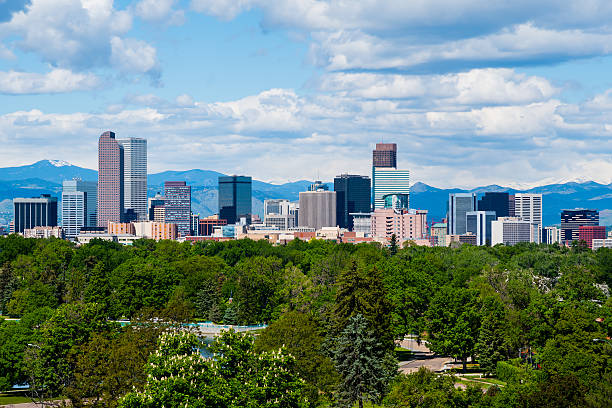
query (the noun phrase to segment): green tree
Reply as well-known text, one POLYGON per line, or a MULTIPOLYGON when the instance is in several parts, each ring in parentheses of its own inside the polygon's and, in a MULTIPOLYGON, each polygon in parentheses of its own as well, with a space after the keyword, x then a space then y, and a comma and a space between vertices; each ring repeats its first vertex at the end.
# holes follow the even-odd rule
POLYGON ((306 381, 305 394, 310 402, 314 404, 330 398, 339 380, 338 375, 330 358, 322 353, 323 337, 321 333, 321 328, 314 319, 307 314, 295 311, 291 311, 282 315, 280 319, 271 324, 256 337, 255 348, 259 351, 275 351, 283 347, 296 359, 296 369, 300 377, 306 381))
POLYGON ((385 355, 372 332, 368 328, 368 322, 360 313, 349 319, 348 324, 337 340, 337 344, 333 356, 336 369, 341 376, 341 380, 338 387, 337 396, 339 402, 342 406, 351 407, 356 403, 362 408, 364 401, 376 401, 381 398, 388 382, 396 374, 389 371, 385 355))
POLYGON ((466 370, 467 358, 475 354, 475 347, 478 339, 480 324, 480 308, 476 290, 450 287, 444 287, 434 296, 426 315, 428 322, 428 337, 431 350, 439 354, 461 359, 463 363, 463 369, 466 370))
POLYGON ((227 305, 223 317, 223 323, 229 325, 234 325, 238 324, 238 319, 240 307, 234 300, 227 305))
POLYGON ((478 355, 478 359, 481 370, 487 375, 494 374, 497 366, 497 362, 503 360, 507 350, 505 338, 506 332, 506 321, 503 304, 495 297, 487 297, 483 303, 483 310, 482 321, 476 346, 476 352, 478 355))
POLYGON ((392 234, 391 238, 390 239, 390 244, 389 248, 391 256, 393 256, 397 254, 398 249, 397 238, 395 234, 392 234))

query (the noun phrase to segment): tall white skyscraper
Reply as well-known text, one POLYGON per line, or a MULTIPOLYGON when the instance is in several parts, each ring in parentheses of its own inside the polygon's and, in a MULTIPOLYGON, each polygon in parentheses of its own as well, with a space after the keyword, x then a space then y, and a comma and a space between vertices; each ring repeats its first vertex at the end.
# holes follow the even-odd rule
POLYGON ((76 237, 82 227, 92 227, 97 225, 97 183, 90 181, 84 181, 77 179, 66 180, 63 182, 62 201, 62 224, 67 238, 72 239, 76 237))
MULTIPOLYGON (((385 209, 385 201, 384 196, 392 194, 406 194, 409 198, 410 189, 409 170, 401 170, 389 167, 373 167, 374 185, 374 209, 385 209)), ((409 200, 407 204, 409 207, 409 200)))
POLYGON ((541 243, 542 229, 542 194, 520 193, 516 193, 514 204, 515 205, 514 212, 515 217, 520 217, 523 221, 527 221, 538 225, 539 230, 537 243, 541 243))
POLYGON ((148 220, 147 195, 147 141, 143 138, 127 138, 125 139, 117 139, 118 144, 123 148, 123 204, 124 212, 128 215, 131 209, 135 213, 137 220, 148 220))

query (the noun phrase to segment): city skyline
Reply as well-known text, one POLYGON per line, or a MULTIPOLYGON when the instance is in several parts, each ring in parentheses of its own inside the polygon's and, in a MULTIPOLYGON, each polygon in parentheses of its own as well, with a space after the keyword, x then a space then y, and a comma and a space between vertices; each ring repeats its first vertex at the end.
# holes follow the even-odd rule
POLYGON ((43 159, 58 159, 95 169, 94 147, 87 142, 109 128, 125 137, 145 137, 150 141, 149 156, 151 171, 209 168, 227 174, 249 174, 257 179, 278 183, 318 177, 330 181, 337 173, 369 174, 369 152, 377 142, 402 144, 397 160, 411 170, 413 179, 441 187, 471 187, 490 184, 524 187, 578 179, 612 183, 610 124, 612 85, 607 76, 612 64, 608 23, 612 7, 604 1, 595 1, 592 7, 552 3, 545 7, 526 7, 521 3, 480 5, 476 2, 435 1, 421 6, 392 2, 382 9, 365 2, 346 7, 344 3, 315 1, 299 9, 292 2, 251 0, 237 3, 222 0, 105 2, 68 1, 62 8, 39 0, 12 3, 0 16, 0 92, 7 96, 0 108, 2 150, 0 160, 4 166, 21 165, 43 159), (276 163, 286 156, 293 160, 276 163))

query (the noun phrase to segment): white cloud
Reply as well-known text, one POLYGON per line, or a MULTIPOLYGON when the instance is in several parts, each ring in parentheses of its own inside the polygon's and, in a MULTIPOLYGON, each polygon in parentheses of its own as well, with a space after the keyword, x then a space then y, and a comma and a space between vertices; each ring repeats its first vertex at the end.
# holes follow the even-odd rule
POLYGON ((72 71, 63 69, 55 69, 45 74, 18 72, 14 71, 4 72, 0 72, 0 93, 9 94, 30 94, 53 93, 62 93, 76 91, 92 90, 100 86, 101 82, 99 78, 95 75, 90 73, 73 73, 72 71))
POLYGON ((183 24, 185 19, 184 12, 181 10, 175 10, 174 8, 177 2, 176 0, 140 0, 134 7, 135 14, 146 21, 153 22, 163 22, 172 25, 179 25, 183 24))
POLYGON ((111 56, 111 63, 115 66, 122 72, 127 73, 156 73, 159 69, 159 65, 157 59, 156 49, 143 41, 129 38, 125 39, 115 36, 110 41, 112 49, 111 56))

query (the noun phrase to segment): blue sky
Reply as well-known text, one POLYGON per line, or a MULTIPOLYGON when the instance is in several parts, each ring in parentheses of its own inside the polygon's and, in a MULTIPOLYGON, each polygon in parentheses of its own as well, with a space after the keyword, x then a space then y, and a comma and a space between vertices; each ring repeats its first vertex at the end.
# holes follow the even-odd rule
POLYGON ((382 140, 398 143, 400 166, 412 170, 412 179, 441 187, 495 184, 523 186, 578 179, 612 183, 612 27, 612 3, 605 1, 531 1, 439 0, 420 1, 228 0, 144 0, 134 1, 90 0, 0 0, 0 164, 6 166, 28 164, 41 159, 59 159, 95 169, 97 138, 103 130, 149 139, 149 171, 199 168, 250 175, 263 180, 281 182, 316 177, 328 179, 341 172, 368 174, 373 144, 382 140))

